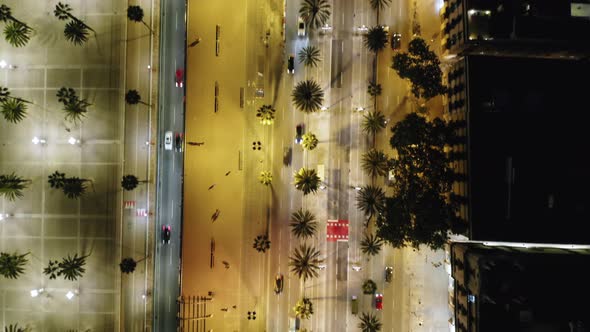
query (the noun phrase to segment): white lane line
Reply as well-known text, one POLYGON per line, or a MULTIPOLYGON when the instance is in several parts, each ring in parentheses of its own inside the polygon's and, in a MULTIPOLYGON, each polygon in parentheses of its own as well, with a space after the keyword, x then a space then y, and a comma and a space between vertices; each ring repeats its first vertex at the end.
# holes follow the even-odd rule
POLYGON ((178 30, 178 12, 177 10, 175 17, 175 29, 178 30))
POLYGON ((174 217, 174 200, 172 200, 171 203, 172 208, 171 211, 171 215, 170 217, 172 221, 174 217))
POLYGON ((171 312, 171 295, 168 295, 168 312, 171 312))

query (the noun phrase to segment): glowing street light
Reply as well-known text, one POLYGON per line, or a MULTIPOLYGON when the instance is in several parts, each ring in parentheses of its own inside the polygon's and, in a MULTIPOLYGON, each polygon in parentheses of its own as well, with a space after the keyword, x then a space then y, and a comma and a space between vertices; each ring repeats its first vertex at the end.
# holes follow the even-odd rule
POLYGON ((44 292, 44 288, 40 288, 38 289, 34 289, 30 291, 31 298, 32 297, 36 297, 40 294, 44 292))
POLYGON ((81 141, 73 137, 71 137, 68 139, 68 143, 72 145, 79 144, 80 142, 81 141))
POLYGON ((74 290, 72 293, 72 291, 68 291, 65 295, 68 300, 71 300, 79 293, 78 290, 74 290))
POLYGON ((39 138, 35 136, 34 138, 33 136, 32 143, 36 145, 38 144, 42 144, 42 145, 46 144, 46 140, 42 138, 39 138))

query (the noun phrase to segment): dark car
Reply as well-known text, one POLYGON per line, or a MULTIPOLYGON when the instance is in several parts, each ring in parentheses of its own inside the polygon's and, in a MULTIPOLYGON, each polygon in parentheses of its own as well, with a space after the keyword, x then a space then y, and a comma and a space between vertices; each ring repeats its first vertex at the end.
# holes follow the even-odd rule
POLYGON ((378 310, 382 310, 383 308, 383 294, 379 293, 375 295, 375 308, 378 310))
POLYGON ((389 266, 388 265, 385 269, 385 281, 387 282, 391 282, 393 277, 393 267, 389 266))
POLYGON ((302 136, 304 132, 304 125, 302 124, 300 124, 296 126, 296 132, 295 143, 297 144, 301 144, 302 142, 302 136))
POLYGON ((169 225, 163 225, 162 228, 162 243, 167 244, 171 243, 170 242, 171 234, 171 226, 169 225))
POLYGON ((275 289, 274 287, 275 294, 280 294, 283 290, 284 279, 282 274, 277 274, 275 278, 275 289))
POLYGON ((399 50, 401 47, 401 34, 399 33, 393 33, 391 39, 391 46, 392 50, 399 50))
POLYGON ((287 72, 290 74, 294 74, 294 57, 292 54, 288 59, 288 68, 287 72))
POLYGON ((175 151, 180 152, 184 151, 183 150, 184 133, 176 133, 175 138, 175 151))

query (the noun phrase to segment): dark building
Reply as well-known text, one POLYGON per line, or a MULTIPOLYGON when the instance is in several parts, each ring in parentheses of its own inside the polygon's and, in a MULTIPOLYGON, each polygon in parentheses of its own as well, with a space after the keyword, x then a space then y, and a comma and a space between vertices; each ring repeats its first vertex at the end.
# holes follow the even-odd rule
POLYGON ((586 0, 445 0, 445 6, 441 9, 443 50, 448 54, 496 54, 523 55, 541 57, 569 57, 574 58, 587 57, 590 44, 590 1, 586 0))
POLYGON ((453 192, 468 199, 461 212, 470 225, 469 238, 473 240, 542 243, 590 244, 590 159, 587 155, 590 150, 590 108, 586 98, 590 93, 586 82, 590 77, 590 66, 586 63, 572 61, 481 56, 466 56, 454 64, 448 75, 449 94, 447 119, 464 124, 457 129, 464 139, 453 147, 453 154, 461 156, 455 163, 456 170, 466 175, 466 181, 456 183, 453 192))
POLYGON ((576 332, 589 331, 590 317, 590 285, 589 281, 590 273, 586 268, 590 264, 590 249, 522 248, 503 246, 492 247, 481 244, 456 242, 451 244, 452 276, 454 280, 454 293, 455 330, 461 332, 576 332))

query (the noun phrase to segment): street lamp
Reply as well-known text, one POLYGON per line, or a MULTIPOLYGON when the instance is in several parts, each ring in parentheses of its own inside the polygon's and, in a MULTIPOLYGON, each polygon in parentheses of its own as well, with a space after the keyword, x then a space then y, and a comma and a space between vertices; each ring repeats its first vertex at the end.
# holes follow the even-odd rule
POLYGON ((80 142, 81 141, 73 137, 71 137, 68 139, 68 143, 72 145, 79 144, 80 142))
POLYGON ((30 291, 31 298, 32 297, 36 297, 40 294, 44 292, 44 288, 40 288, 38 289, 34 289, 30 291))
POLYGON ((46 144, 46 140, 42 138, 39 138, 35 136, 34 138, 33 136, 32 143, 36 145, 38 144, 42 144, 42 145, 46 144))
POLYGON ((68 291, 65 296, 68 300, 72 300, 74 296, 78 295, 79 293, 79 291, 78 290, 74 290, 72 293, 72 291, 68 291))

